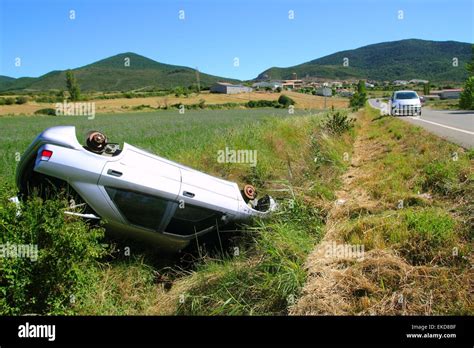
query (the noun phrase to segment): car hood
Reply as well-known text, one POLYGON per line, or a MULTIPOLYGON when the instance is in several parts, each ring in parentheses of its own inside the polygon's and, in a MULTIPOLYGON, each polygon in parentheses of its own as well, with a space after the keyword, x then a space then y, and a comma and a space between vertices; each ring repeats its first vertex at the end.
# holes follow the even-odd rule
POLYGON ((420 100, 418 99, 398 99, 400 100, 395 100, 393 103, 393 105, 403 106, 407 105, 416 106, 420 106, 421 104, 420 100))

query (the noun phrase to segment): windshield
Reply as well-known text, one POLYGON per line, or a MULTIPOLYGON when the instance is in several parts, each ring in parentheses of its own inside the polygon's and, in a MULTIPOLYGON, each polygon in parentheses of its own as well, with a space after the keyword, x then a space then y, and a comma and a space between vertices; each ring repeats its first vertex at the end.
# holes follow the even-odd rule
POLYGON ((395 99, 417 99, 418 97, 416 93, 414 92, 400 92, 395 94, 395 99))

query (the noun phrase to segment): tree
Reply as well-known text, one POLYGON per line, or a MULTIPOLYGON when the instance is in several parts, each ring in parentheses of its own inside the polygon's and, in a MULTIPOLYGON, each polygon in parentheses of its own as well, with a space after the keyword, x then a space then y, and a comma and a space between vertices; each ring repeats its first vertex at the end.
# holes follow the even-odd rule
POLYGON ((80 99, 80 89, 77 81, 75 77, 73 72, 69 69, 66 73, 66 86, 69 93, 72 101, 76 101, 80 99))
POLYGON ((366 90, 365 81, 363 80, 359 80, 357 89, 359 94, 367 95, 366 94, 366 90))
POLYGON ((278 100, 278 103, 286 107, 290 106, 295 104, 295 101, 291 98, 287 96, 282 94, 282 96, 281 94, 278 100))
POLYGON ((474 45, 472 45, 472 55, 471 60, 466 66, 468 73, 468 77, 464 85, 463 91, 460 97, 459 107, 462 109, 474 109, 474 45))
POLYGON ((474 76, 474 45, 471 46, 472 53, 471 58, 471 62, 467 63, 467 64, 466 68, 468 72, 468 76, 474 76))
POLYGON ((469 109, 474 109, 474 76, 469 76, 465 83, 463 92, 461 93, 459 105, 460 108, 468 110, 469 109))
POLYGON ((430 93, 430 85, 429 83, 425 83, 423 87, 423 91, 424 95, 429 95, 430 93))
POLYGON ((350 100, 350 107, 355 111, 364 106, 367 100, 367 96, 366 92, 365 81, 361 80, 360 79, 357 86, 357 90, 353 95, 350 100))
POLYGON ((21 105, 27 103, 28 99, 26 96, 20 96, 18 98, 17 96, 15 103, 21 105))

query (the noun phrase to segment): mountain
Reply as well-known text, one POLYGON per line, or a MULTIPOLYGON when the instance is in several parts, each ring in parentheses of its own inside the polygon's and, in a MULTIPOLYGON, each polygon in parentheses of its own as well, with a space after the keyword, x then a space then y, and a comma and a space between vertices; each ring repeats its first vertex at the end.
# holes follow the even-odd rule
MULTIPOLYGON (((197 83, 196 70, 188 67, 164 64, 134 53, 129 52, 116 55, 73 70, 82 91, 126 91, 144 88, 170 89, 179 86, 187 87, 197 83), (131 64, 126 66, 127 61, 131 64)), ((52 71, 37 78, 24 78, 14 79, 4 76, 0 76, 0 91, 15 90, 22 90, 41 91, 53 89, 65 90, 66 71, 52 71)), ((201 87, 208 87, 217 81, 237 82, 237 80, 229 79, 202 73, 198 73, 201 87)))
POLYGON ((298 78, 311 77, 316 77, 332 79, 357 79, 386 80, 390 81, 400 79, 406 80, 415 79, 424 79, 439 82, 461 82, 468 76, 464 65, 471 59, 471 44, 453 41, 445 41, 441 42, 413 39, 374 44, 351 50, 342 51, 298 65, 285 68, 273 67, 261 73, 256 79, 260 80, 267 79, 291 79, 295 72, 298 78), (343 66, 344 58, 348 58, 349 67, 343 66), (458 67, 453 66, 454 57, 458 58, 458 67))

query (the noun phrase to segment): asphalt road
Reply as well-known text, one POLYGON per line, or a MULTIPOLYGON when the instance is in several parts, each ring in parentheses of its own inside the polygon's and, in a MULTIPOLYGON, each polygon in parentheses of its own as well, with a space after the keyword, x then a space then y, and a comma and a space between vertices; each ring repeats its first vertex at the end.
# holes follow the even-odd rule
MULTIPOLYGON (((395 116, 414 125, 422 127, 434 134, 468 149, 474 148, 474 111, 435 110, 423 108, 421 117, 411 116, 395 116)), ((381 108, 380 102, 375 99, 369 99, 369 104, 375 108, 381 108)))

